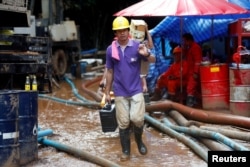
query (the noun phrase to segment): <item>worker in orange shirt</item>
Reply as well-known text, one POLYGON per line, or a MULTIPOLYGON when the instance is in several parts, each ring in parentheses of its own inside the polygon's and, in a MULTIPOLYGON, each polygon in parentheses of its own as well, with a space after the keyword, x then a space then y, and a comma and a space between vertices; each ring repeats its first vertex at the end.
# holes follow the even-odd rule
POLYGON ((188 65, 186 60, 181 58, 182 56, 182 48, 178 46, 173 49, 174 61, 174 63, 170 66, 168 70, 159 76, 155 89, 153 96, 149 99, 152 101, 160 100, 162 97, 162 93, 163 89, 166 89, 167 91, 168 99, 174 101, 176 101, 177 96, 176 95, 177 92, 180 88, 185 86, 187 81, 188 65))
POLYGON ((192 107, 197 103, 197 96, 199 85, 199 67, 202 60, 202 50, 200 46, 195 42, 193 37, 192 34, 188 33, 186 33, 182 35, 182 37, 185 49, 186 49, 186 57, 188 65, 188 72, 187 91, 187 96, 186 105, 192 107))

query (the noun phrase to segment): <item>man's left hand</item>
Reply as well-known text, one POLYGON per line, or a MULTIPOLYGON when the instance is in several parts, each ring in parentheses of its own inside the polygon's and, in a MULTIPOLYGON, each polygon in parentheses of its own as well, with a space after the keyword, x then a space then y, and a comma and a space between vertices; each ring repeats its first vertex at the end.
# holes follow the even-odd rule
POLYGON ((145 44, 140 44, 138 50, 139 48, 139 53, 144 56, 147 57, 151 54, 148 52, 148 49, 145 44))

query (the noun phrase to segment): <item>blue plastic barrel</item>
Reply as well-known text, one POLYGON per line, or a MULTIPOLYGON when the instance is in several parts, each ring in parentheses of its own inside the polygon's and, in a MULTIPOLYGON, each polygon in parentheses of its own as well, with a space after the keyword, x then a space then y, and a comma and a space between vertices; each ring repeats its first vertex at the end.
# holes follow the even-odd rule
POLYGON ((3 167, 14 167, 19 166, 20 155, 19 152, 19 142, 18 115, 19 97, 17 92, 8 90, 3 90, 1 91, 0 92, 0 166, 3 167))
POLYGON ((20 133, 19 137, 20 157, 20 165, 24 165, 38 159, 37 135, 38 123, 38 92, 36 91, 19 91, 19 133, 20 133))

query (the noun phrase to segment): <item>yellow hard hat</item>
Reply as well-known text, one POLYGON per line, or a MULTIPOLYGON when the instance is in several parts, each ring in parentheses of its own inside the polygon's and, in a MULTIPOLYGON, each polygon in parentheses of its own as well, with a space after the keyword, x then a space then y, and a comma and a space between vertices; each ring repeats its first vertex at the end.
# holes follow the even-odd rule
POLYGON ((130 27, 129 22, 125 17, 119 16, 115 18, 112 25, 112 30, 116 30, 125 29, 130 27))
POLYGON ((177 53, 181 53, 182 52, 182 48, 178 46, 174 48, 173 53, 173 54, 177 53))

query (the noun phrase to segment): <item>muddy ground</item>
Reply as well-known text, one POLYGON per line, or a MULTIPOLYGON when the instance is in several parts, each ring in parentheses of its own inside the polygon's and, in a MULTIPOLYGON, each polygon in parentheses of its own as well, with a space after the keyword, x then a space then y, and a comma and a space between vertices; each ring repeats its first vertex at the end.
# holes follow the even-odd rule
MULTIPOLYGON (((207 167, 207 162, 205 161, 185 145, 176 139, 169 136, 147 123, 145 125, 143 139, 148 148, 148 154, 145 156, 140 155, 137 149, 137 147, 132 135, 131 152, 131 157, 130 161, 120 163, 119 158, 121 151, 119 140, 118 131, 103 133, 102 131, 99 113, 99 109, 93 109, 86 107, 79 106, 62 103, 49 99, 39 98, 38 123, 39 127, 43 130, 49 129, 53 130, 53 135, 48 136, 47 138, 65 145, 73 147, 93 155, 93 158, 100 157, 112 162, 118 165, 128 167, 150 167, 154 166, 165 167, 207 167)), ((60 150, 55 149, 54 147, 46 146, 39 144, 38 147, 38 159, 24 166, 27 167, 94 167, 102 166, 92 162, 88 159, 80 158, 60 150)), ((66 81, 60 81, 60 88, 53 86, 53 93, 47 95, 68 100, 79 101, 72 92, 71 86, 66 81)), ((80 90, 81 83, 86 81, 81 79, 72 80, 76 87, 79 94, 91 100, 93 99, 80 90)), ((90 90, 97 90, 98 82, 89 86, 90 90)), ((165 115, 158 112, 155 118, 158 119, 165 115)), ((250 149, 249 142, 244 142, 250 149)))

